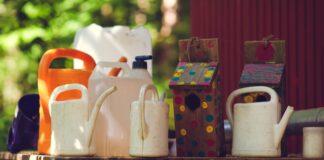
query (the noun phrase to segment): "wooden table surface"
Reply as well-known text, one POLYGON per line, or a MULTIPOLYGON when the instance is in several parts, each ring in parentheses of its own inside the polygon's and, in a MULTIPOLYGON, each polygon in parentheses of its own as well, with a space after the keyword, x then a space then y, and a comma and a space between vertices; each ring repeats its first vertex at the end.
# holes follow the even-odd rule
MULTIPOLYGON (((301 156, 296 155, 287 157, 277 158, 259 158, 239 157, 233 157, 229 156, 225 157, 210 157, 206 158, 200 157, 173 157, 153 158, 135 158, 115 157, 67 157, 55 156, 39 155, 38 156, 36 152, 24 152, 17 154, 12 154, 8 152, 4 151, 0 152, 0 159, 3 160, 87 160, 85 159, 94 160, 137 160, 141 159, 150 160, 156 159, 154 160, 305 160, 307 159, 301 157, 301 156)), ((317 159, 319 160, 323 160, 324 159, 317 159)))

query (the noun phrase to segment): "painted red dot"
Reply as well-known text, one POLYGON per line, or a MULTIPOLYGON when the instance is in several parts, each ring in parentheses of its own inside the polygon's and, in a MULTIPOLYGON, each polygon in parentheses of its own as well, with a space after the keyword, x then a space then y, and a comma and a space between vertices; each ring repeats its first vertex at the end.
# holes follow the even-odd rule
POLYGON ((213 146, 215 144, 214 140, 210 139, 206 139, 208 140, 206 141, 208 146, 213 146))
POLYGON ((216 156, 215 152, 211 151, 208 151, 207 155, 209 156, 207 157, 215 157, 216 156))
POLYGON ((182 97, 178 96, 177 95, 174 99, 175 104, 179 105, 182 104, 182 97))
POLYGON ((197 128, 198 126, 198 122, 196 121, 192 121, 191 124, 192 129, 193 128, 197 128))

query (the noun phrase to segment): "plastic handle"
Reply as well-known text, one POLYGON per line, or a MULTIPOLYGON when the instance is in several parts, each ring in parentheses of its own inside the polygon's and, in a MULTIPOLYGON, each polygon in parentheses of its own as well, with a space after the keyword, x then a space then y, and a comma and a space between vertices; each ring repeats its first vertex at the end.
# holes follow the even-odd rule
MULTIPOLYGON (((131 71, 128 65, 126 64, 128 63, 114 62, 100 61, 102 62, 98 62, 94 70, 95 70, 95 73, 100 73, 100 70, 103 68, 121 68, 123 72, 122 76, 130 75, 131 71)), ((107 74, 106 72, 105 77, 107 74)))
POLYGON ((39 66, 39 77, 41 77, 47 75, 48 68, 49 68, 52 61, 58 58, 70 58, 79 59, 83 61, 83 65, 82 69, 84 70, 91 71, 93 70, 96 64, 92 57, 89 55, 81 51, 69 48, 59 48, 57 49, 51 49, 45 52, 41 59, 39 66))
POLYGON ((75 83, 73 84, 67 84, 56 87, 52 93, 49 101, 50 103, 52 102, 56 102, 56 99, 59 94, 65 91, 72 90, 77 90, 81 91, 81 95, 82 93, 80 100, 87 100, 88 95, 87 92, 87 88, 83 85, 75 83))
POLYGON ((145 121, 145 96, 147 92, 147 91, 151 90, 152 96, 152 100, 155 101, 159 101, 158 96, 157 90, 156 89, 154 85, 150 84, 147 84, 142 86, 140 91, 139 98, 140 113, 141 123, 141 132, 140 130, 142 140, 144 140, 147 136, 147 129, 145 121))
MULTIPOLYGON (((236 96, 247 93, 256 92, 264 92, 269 94, 270 96, 270 103, 274 103, 278 102, 278 96, 276 92, 271 88, 263 86, 255 86, 253 87, 249 87, 238 89, 232 92, 229 96, 226 103, 226 113, 231 126, 232 127, 233 127, 232 104, 233 101, 236 96)), ((255 102, 258 103, 263 103, 261 102, 255 102)))

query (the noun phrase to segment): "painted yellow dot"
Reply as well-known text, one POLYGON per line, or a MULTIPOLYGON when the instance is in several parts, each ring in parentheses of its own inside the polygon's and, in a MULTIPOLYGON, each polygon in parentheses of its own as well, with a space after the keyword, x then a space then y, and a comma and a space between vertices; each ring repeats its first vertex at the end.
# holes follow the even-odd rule
POLYGON ((195 85, 198 84, 194 81, 190 82, 191 85, 195 85))
POLYGON ((202 107, 203 109, 207 109, 208 107, 208 103, 206 102, 202 102, 202 107))
POLYGON ((182 129, 181 128, 180 133, 182 136, 186 136, 187 134, 187 133, 186 129, 182 129))
POLYGON ((246 103, 250 103, 254 101, 254 98, 251 96, 248 95, 244 97, 244 102, 246 103))
POLYGON ((213 75, 210 73, 206 73, 205 72, 204 77, 211 77, 213 75))
POLYGON ((183 73, 185 71, 182 69, 177 70, 178 73, 183 73))
POLYGON ((209 74, 213 74, 214 71, 208 71, 205 73, 209 74))
POLYGON ((172 76, 176 77, 180 77, 181 75, 181 73, 177 72, 172 76))
POLYGON ((209 64, 206 63, 200 63, 200 66, 205 67, 209 64))
POLYGON ((182 81, 181 81, 176 83, 179 85, 182 85, 186 83, 182 81))
POLYGON ((206 132, 209 133, 213 132, 214 129, 213 126, 209 125, 206 127, 206 132))
POLYGON ((185 106, 183 105, 182 104, 179 108, 181 112, 185 112, 185 106))
POLYGON ((186 66, 190 67, 194 64, 191 63, 187 63, 186 66))

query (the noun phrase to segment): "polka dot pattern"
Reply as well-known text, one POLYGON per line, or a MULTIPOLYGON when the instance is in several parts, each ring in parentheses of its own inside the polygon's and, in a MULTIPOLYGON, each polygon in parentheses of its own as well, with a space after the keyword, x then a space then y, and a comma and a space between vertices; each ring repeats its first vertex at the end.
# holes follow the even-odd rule
POLYGON ((193 128, 197 128, 198 126, 198 122, 196 121, 192 121, 191 124, 192 129, 193 128))
POLYGON ((212 98, 212 96, 210 95, 208 95, 205 97, 206 101, 211 102, 212 98))
POLYGON ((189 75, 193 76, 197 73, 195 71, 191 71, 190 70, 189 75))
POLYGON ((194 140, 192 140, 191 143, 193 147, 196 147, 198 144, 198 142, 194 140))
POLYGON ((176 105, 178 105, 182 104, 182 100, 183 101, 181 96, 175 96, 174 101, 176 105))
POLYGON ((183 138, 177 138, 177 142, 179 145, 183 145, 184 143, 184 142, 183 138))
POLYGON ((206 132, 208 133, 212 133, 214 130, 213 126, 209 125, 206 127, 206 132))
POLYGON ((182 136, 186 136, 187 134, 187 133, 186 129, 182 129, 181 128, 180 133, 182 136))
POLYGON ((207 109, 208 107, 208 103, 206 102, 202 102, 202 107, 203 109, 207 109))
POLYGON ((177 121, 182 120, 182 115, 178 114, 177 113, 175 117, 177 121))
POLYGON ((206 118, 207 123, 208 122, 212 122, 214 119, 213 115, 207 115, 206 118))
POLYGON ((179 109, 181 112, 185 112, 186 109, 184 105, 181 105, 179 108, 179 109))
POLYGON ((178 66, 176 72, 181 74, 186 72, 186 77, 191 77, 198 76, 198 74, 202 76, 200 80, 196 82, 194 81, 183 81, 180 74, 180 78, 174 77, 170 80, 178 84, 189 85, 203 85, 200 83, 205 82, 210 84, 207 85, 212 85, 211 87, 201 88, 196 88, 192 89, 187 87, 179 89, 173 89, 174 103, 176 111, 174 119, 175 119, 177 128, 177 144, 178 148, 177 153, 179 156, 200 157, 214 157, 219 156, 219 146, 223 143, 218 141, 217 137, 218 131, 218 120, 217 116, 218 112, 217 107, 215 109, 215 105, 217 105, 217 98, 219 93, 212 86, 217 84, 215 82, 211 83, 209 82, 215 77, 211 77, 217 73, 214 73, 215 67, 206 66, 204 74, 201 74, 201 72, 195 71, 187 71, 187 65, 186 63, 182 66, 178 66), (201 114, 197 115, 198 110, 201 114), (199 133, 204 133, 200 135, 199 133))

